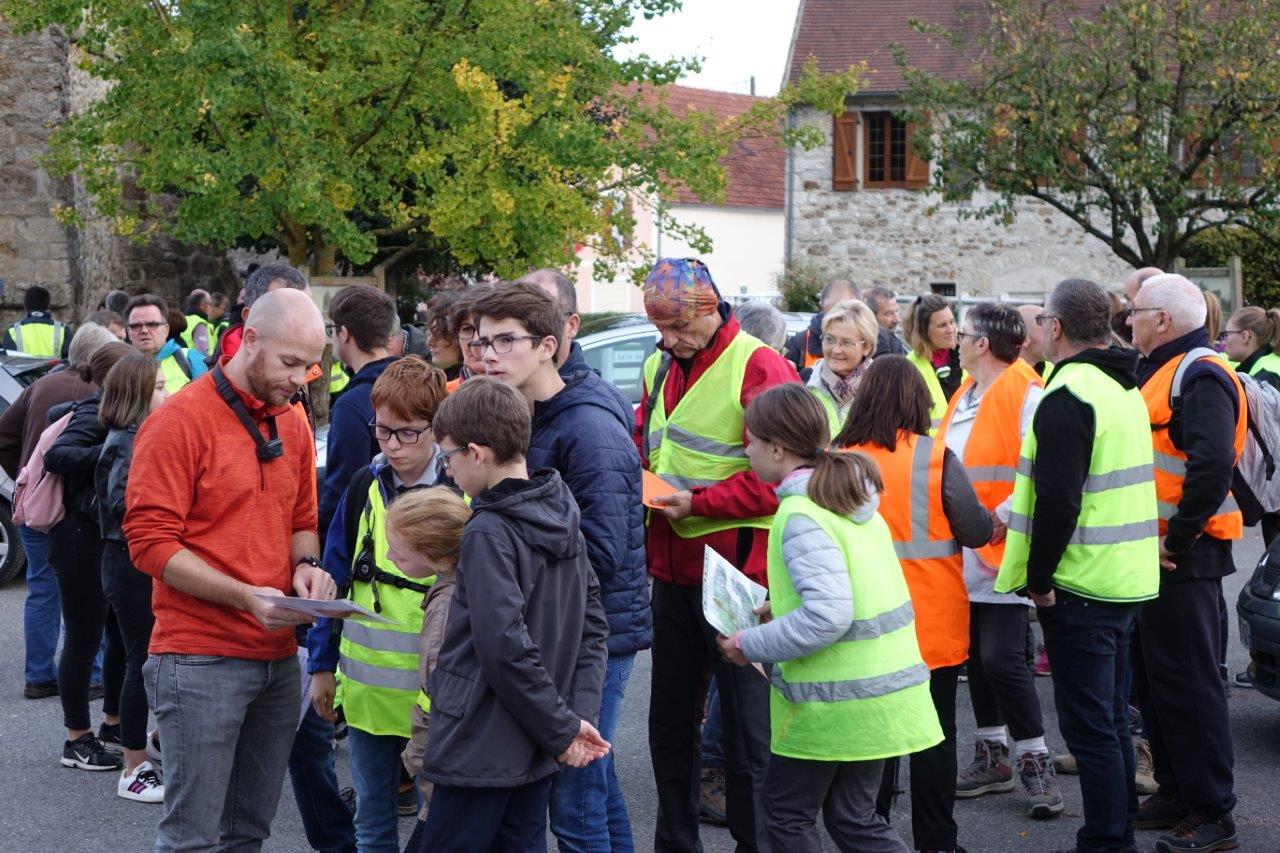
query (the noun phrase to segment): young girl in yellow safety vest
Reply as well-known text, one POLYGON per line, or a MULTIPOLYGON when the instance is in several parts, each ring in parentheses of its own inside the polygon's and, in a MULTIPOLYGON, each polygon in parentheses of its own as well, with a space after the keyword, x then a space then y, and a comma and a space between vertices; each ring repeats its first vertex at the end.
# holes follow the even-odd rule
POLYGON ((927 748, 941 742, 942 734, 929 692, 929 674, 918 649, 910 597, 887 525, 876 511, 883 487, 876 464, 864 454, 829 451, 829 424, 821 404, 798 383, 774 387, 756 398, 746 411, 747 453, 753 470, 766 482, 778 482, 779 507, 770 530, 767 566, 772 620, 717 641, 727 660, 742 665, 755 661, 771 666, 771 754, 763 788, 765 819, 773 849, 797 853, 822 850, 816 822, 819 811, 840 850, 907 850, 893 828, 874 811, 885 759, 927 748))

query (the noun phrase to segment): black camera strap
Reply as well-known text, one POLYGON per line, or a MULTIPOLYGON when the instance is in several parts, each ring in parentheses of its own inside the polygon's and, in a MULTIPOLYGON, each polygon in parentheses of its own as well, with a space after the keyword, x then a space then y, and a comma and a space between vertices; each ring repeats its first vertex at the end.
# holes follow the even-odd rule
POLYGON ((235 414, 255 443, 257 457, 260 461, 267 462, 280 458, 284 451, 283 444, 279 437, 275 416, 266 417, 269 438, 264 438, 245 405, 223 372, 220 364, 212 369, 214 382, 221 397, 235 414))

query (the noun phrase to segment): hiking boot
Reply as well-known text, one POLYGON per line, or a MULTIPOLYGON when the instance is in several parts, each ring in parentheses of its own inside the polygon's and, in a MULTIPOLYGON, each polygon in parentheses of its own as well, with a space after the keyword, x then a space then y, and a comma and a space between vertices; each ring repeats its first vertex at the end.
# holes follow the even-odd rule
POLYGON ((33 700, 59 696, 59 689, 57 681, 34 683, 26 683, 23 692, 24 698, 33 700))
POLYGON ((412 782, 408 787, 397 792, 397 814, 402 817, 416 815, 419 809, 418 794, 416 787, 412 782))
POLYGON ((1136 793, 1140 795, 1152 795, 1157 793, 1158 786, 1154 778, 1153 760, 1149 742, 1146 738, 1135 738, 1133 742, 1136 768, 1135 773, 1135 781, 1136 793))
POLYGON ((63 766, 91 771, 113 771, 123 769, 123 760, 121 755, 110 751, 90 732, 73 741, 64 741, 64 750, 60 762, 63 766))
POLYGON ((353 815, 356 811, 357 799, 355 788, 347 786, 340 789, 339 794, 340 798, 353 815))
POLYGON ((975 750, 973 762, 959 773, 956 786, 956 797, 963 799, 976 797, 990 793, 1000 793, 1012 791, 1015 787, 1008 748, 1000 743, 979 738, 975 742, 975 750))
POLYGON ((1214 820, 1199 814, 1191 813, 1176 826, 1172 833, 1160 836, 1156 844, 1156 850, 1160 853, 1200 853, 1236 849, 1239 845, 1234 821, 1230 815, 1224 815, 1214 820))
POLYGON ((121 739, 121 732, 119 724, 111 724, 104 722, 99 725, 98 740, 102 743, 104 747, 113 752, 123 752, 123 745, 121 739))
POLYGON ((1137 817, 1134 822, 1135 829, 1163 829, 1177 827, 1188 815, 1188 809, 1183 803, 1166 794, 1158 792, 1139 804, 1137 817))
POLYGON ((1019 758, 1018 775, 1029 797, 1028 816, 1035 818, 1050 818, 1062 813, 1064 808, 1063 801, 1055 786, 1055 775, 1048 753, 1032 753, 1023 753, 1019 758))
POLYGON ((104 699, 104 687, 102 683, 98 683, 96 684, 91 684, 88 691, 88 695, 89 701, 96 701, 104 699))
POLYGON ((1040 677, 1051 677, 1051 668, 1044 644, 1039 644, 1037 647, 1033 671, 1035 676, 1040 677))
POLYGON ((708 767, 703 769, 701 778, 699 804, 699 821, 710 825, 719 826, 727 826, 726 788, 724 770, 720 768, 708 767))
POLYGON ((1060 775, 1078 775, 1078 766, 1075 758, 1070 752, 1058 755, 1054 755, 1052 759, 1052 764, 1056 773, 1060 775))

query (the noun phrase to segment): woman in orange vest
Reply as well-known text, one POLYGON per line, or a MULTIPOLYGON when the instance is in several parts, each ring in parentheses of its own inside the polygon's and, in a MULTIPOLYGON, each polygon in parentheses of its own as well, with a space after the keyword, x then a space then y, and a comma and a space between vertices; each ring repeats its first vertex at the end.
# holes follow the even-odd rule
MULTIPOLYGON (((957 829, 952 813, 955 798, 956 750, 955 702, 959 670, 969 654, 969 606, 962 573, 960 547, 983 545, 990 540, 993 529, 990 516, 978 500, 964 468, 941 441, 930 438, 932 398, 916 366, 902 356, 880 356, 867 370, 848 420, 833 445, 863 452, 877 461, 885 484, 879 510, 890 529, 912 599, 922 659, 931 671, 930 690, 945 739, 940 744, 910 756, 913 836, 917 849, 955 850, 957 829)), ((887 768, 878 806, 887 811, 897 764, 887 768)))
POLYGON ((1030 797, 1029 815, 1048 818, 1063 811, 1054 782, 1035 685, 1024 655, 1031 601, 1015 594, 996 594, 993 587, 1003 554, 1003 539, 1023 435, 1029 427, 1044 384, 1032 367, 1019 357, 1027 331, 1020 312, 1009 304, 984 303, 968 310, 959 335, 960 362, 968 377, 951 400, 939 431, 939 437, 962 459, 984 507, 994 515, 997 541, 963 553, 964 575, 970 603, 970 636, 969 685, 976 721, 975 758, 957 779, 957 796, 965 798, 1010 791, 1016 786, 1014 767, 1030 797))

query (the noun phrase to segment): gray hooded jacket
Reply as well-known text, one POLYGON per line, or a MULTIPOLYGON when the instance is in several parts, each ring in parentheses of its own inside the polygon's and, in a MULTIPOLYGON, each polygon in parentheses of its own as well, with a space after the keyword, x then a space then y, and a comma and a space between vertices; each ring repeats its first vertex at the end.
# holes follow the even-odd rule
POLYGON ((556 760, 577 736, 581 719, 597 721, 605 670, 608 627, 601 601, 599 584, 587 558, 575 500, 555 470, 541 470, 526 480, 508 479, 476 496, 462 539, 455 592, 437 664, 428 681, 431 710, 423 775, 436 784, 465 787, 516 787, 550 776, 558 769, 556 760))

